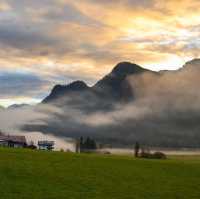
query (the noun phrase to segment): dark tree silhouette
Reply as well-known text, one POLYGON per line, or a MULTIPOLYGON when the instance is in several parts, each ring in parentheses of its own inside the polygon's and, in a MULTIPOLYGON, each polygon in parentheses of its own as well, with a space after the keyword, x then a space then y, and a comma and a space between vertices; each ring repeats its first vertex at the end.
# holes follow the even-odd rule
POLYGON ((83 137, 80 137, 80 150, 84 148, 84 142, 83 137))
POLYGON ((140 148, 139 142, 137 142, 136 141, 134 150, 135 156, 136 157, 138 157, 140 148))
POLYGON ((89 137, 87 137, 85 141, 82 136, 80 139, 80 149, 83 150, 93 150, 97 148, 95 140, 94 140, 89 137))

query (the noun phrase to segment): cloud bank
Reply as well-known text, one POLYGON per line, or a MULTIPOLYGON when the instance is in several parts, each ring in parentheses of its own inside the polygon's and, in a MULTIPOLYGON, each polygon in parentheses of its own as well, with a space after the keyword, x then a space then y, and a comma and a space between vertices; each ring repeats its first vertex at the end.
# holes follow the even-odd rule
POLYGON ((12 124, 14 131, 17 126, 20 132, 41 132, 45 134, 51 134, 58 137, 77 138, 81 136, 85 137, 90 136, 95 138, 99 141, 105 143, 111 143, 116 146, 129 146, 133 145, 135 141, 139 141, 144 144, 151 146, 174 147, 199 147, 200 143, 200 128, 199 124, 200 112, 200 95, 198 91, 200 82, 199 77, 200 72, 199 68, 200 64, 200 60, 195 60, 188 62, 182 69, 175 71, 164 71, 157 73, 145 72, 141 74, 129 76, 128 79, 134 94, 134 100, 126 104, 115 104, 114 108, 109 110, 101 109, 94 109, 82 108, 78 102, 83 96, 79 96, 80 99, 75 99, 70 95, 59 99, 59 106, 47 105, 40 105, 33 108, 27 108, 25 112, 19 109, 16 113, 8 110, 1 112, 3 117, 0 117, 0 124, 3 130, 9 129, 9 126, 4 127, 5 124, 12 124))

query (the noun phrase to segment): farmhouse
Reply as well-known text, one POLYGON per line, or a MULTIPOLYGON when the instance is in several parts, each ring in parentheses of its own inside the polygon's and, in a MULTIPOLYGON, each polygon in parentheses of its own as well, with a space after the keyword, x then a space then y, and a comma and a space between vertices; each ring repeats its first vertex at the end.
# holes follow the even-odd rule
POLYGON ((55 145, 54 141, 49 141, 46 140, 42 141, 38 141, 38 145, 40 150, 53 150, 54 148, 54 143, 55 145))
POLYGON ((25 136, 8 135, 1 134, 0 135, 0 146, 10 147, 17 148, 22 148, 26 146, 27 145, 25 136))

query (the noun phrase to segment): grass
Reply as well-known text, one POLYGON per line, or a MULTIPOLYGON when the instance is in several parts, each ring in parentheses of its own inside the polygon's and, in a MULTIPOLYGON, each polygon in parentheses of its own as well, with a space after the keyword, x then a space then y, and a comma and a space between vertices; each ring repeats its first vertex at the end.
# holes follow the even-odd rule
POLYGON ((0 149, 0 198, 3 199, 189 199, 200 199, 200 157, 196 156, 190 157, 172 157, 167 160, 153 160, 135 159, 131 157, 120 156, 85 154, 76 154, 56 152, 48 152, 34 151, 15 149, 0 149))

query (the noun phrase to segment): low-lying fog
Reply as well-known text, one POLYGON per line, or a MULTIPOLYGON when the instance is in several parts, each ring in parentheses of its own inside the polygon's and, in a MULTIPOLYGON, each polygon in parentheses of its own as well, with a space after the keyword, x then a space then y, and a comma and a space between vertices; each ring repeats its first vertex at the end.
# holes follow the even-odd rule
POLYGON ((21 133, 27 135, 29 140, 44 139, 56 140, 58 148, 64 148, 65 143, 63 138, 76 138, 90 136, 98 139, 106 143, 113 142, 123 146, 134 145, 135 141, 139 141, 146 145, 168 147, 194 147, 196 148, 200 146, 200 94, 199 90, 200 80, 200 61, 196 60, 187 64, 181 69, 177 71, 163 72, 156 74, 146 72, 140 75, 133 75, 127 78, 132 87, 135 98, 133 101, 125 105, 117 104, 114 110, 110 111, 95 111, 87 114, 78 108, 71 107, 66 104, 61 108, 48 105, 43 105, 33 106, 16 109, 6 109, 0 111, 0 129, 7 134, 14 134, 21 133), (33 132, 22 127, 27 125, 38 126, 33 132), (35 133, 38 129, 40 133, 35 133))

